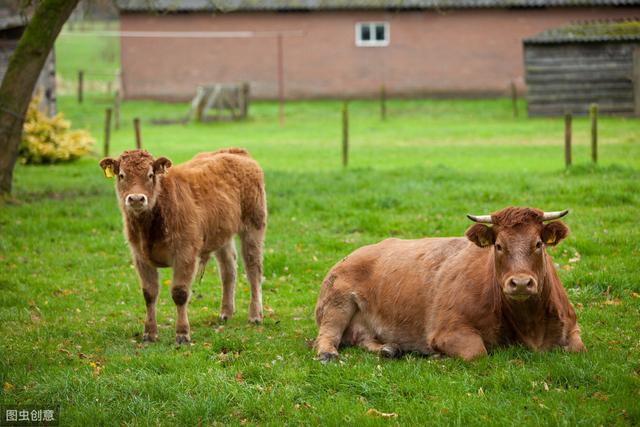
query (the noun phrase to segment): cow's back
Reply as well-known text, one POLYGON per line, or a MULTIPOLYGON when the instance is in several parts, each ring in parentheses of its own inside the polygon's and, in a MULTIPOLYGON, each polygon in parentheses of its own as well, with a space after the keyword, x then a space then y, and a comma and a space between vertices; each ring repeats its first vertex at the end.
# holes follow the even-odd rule
POLYGON ((175 200, 189 208, 181 210, 184 215, 188 215, 191 221, 197 221, 205 235, 216 236, 216 240, 205 245, 209 249, 214 250, 231 235, 241 232, 249 227, 260 229, 266 228, 266 199, 263 173, 257 162, 251 158, 244 149, 226 149, 214 152, 197 154, 193 159, 169 169, 165 179, 176 195, 175 200))

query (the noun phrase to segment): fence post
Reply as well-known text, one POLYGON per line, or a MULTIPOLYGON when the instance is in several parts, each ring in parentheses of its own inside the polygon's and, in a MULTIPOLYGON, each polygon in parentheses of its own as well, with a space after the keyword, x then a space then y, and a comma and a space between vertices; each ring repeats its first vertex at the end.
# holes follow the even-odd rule
POLYGON ((382 120, 386 120, 387 113, 386 104, 386 89, 384 83, 381 87, 380 94, 380 110, 381 118, 382 120))
POLYGON ((120 91, 116 89, 115 93, 114 102, 114 125, 117 131, 120 127, 120 106, 121 102, 120 95, 120 91))
POLYGON ((571 166, 572 162, 571 144, 572 136, 572 115, 568 110, 565 114, 565 167, 567 168, 571 166))
POLYGON ((242 111, 242 117, 246 118, 248 117, 249 103, 250 90, 250 86, 248 82, 244 82, 241 86, 242 111))
POLYGON ((111 121, 112 109, 108 107, 105 111, 105 118, 104 141, 104 157, 109 157, 110 133, 111 121))
POLYGON ((591 155, 593 163, 597 163, 598 157, 598 150, 597 146, 598 142, 598 129, 597 125, 598 119, 598 104, 594 103, 590 105, 591 130, 591 155))
POLYGON ((511 94, 512 103, 513 117, 516 118, 518 117, 518 98, 517 89, 514 81, 512 80, 510 84, 510 88, 511 94))
POLYGON ((344 101, 342 109, 342 162, 344 167, 348 167, 348 141, 349 137, 348 120, 348 101, 344 101))
POLYGON ((136 147, 137 149, 141 149, 141 136, 140 123, 140 119, 136 117, 133 121, 134 128, 135 132, 135 139, 136 147))
POLYGON ((83 101, 83 89, 84 71, 79 69, 78 74, 78 80, 77 97, 78 103, 82 103, 83 101))

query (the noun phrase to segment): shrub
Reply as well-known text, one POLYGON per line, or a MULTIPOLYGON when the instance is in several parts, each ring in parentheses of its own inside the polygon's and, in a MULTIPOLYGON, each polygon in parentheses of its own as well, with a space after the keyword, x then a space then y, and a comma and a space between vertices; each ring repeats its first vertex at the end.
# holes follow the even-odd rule
POLYGON ((70 122, 63 119, 63 114, 59 113, 53 117, 49 117, 37 108, 39 101, 38 97, 34 97, 29 106, 25 119, 21 144, 19 151, 19 158, 22 164, 43 164, 72 161, 88 154, 95 141, 86 130, 70 130, 70 122))

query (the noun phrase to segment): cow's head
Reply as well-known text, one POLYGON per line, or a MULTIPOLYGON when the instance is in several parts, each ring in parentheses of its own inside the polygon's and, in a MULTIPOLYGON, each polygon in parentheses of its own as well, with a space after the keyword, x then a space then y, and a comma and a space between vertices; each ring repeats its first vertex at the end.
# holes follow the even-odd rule
POLYGON ((465 234, 469 240, 481 247, 491 247, 494 255, 496 278, 506 296, 514 300, 527 300, 530 296, 539 294, 546 271, 546 247, 556 245, 568 235, 569 231, 568 227, 560 221, 545 222, 558 219, 566 215, 568 210, 557 212, 544 212, 538 209, 526 208, 508 207, 492 214, 479 216, 467 215, 471 220, 478 222, 468 229, 465 234))
POLYGON ((100 165, 107 177, 116 177, 116 190, 119 201, 123 209, 128 213, 136 215, 149 211, 154 207, 157 197, 159 187, 160 177, 171 165, 171 161, 163 156, 155 160, 147 151, 141 150, 124 151, 117 159, 108 157, 101 160, 100 165))

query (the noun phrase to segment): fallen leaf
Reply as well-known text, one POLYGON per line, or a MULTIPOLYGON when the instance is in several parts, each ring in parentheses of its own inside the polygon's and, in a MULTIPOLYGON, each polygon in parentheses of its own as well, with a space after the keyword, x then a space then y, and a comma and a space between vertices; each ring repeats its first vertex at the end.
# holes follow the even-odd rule
POLYGON ((596 392, 591 396, 601 401, 608 401, 609 399, 610 398, 606 395, 600 392, 596 392))
POLYGON ((549 391, 549 387, 547 383, 545 382, 543 382, 543 387, 545 391, 549 391))
POLYGON ((640 293, 634 292, 631 293, 632 298, 640 298, 640 293))
POLYGON ((483 396, 485 395, 484 391, 482 387, 481 386, 478 390, 478 396, 483 396))
POLYGON ((58 347, 58 351, 64 354, 69 358, 72 358, 73 356, 73 354, 68 350, 64 348, 60 347, 59 349, 58 347))
POLYGON ((8 382, 5 382, 3 385, 3 390, 6 392, 8 392, 14 388, 14 385, 8 382))
POLYGON ((366 411, 366 415, 371 416, 375 416, 385 418, 397 418, 399 414, 395 413, 387 413, 381 412, 374 408, 370 408, 370 409, 366 411))
POLYGON ((607 305, 619 305, 621 304, 621 300, 616 298, 612 300, 608 300, 604 301, 604 304, 607 305))
POLYGON ((244 381, 242 373, 239 371, 235 374, 235 378, 236 382, 241 383, 245 382, 244 381))

